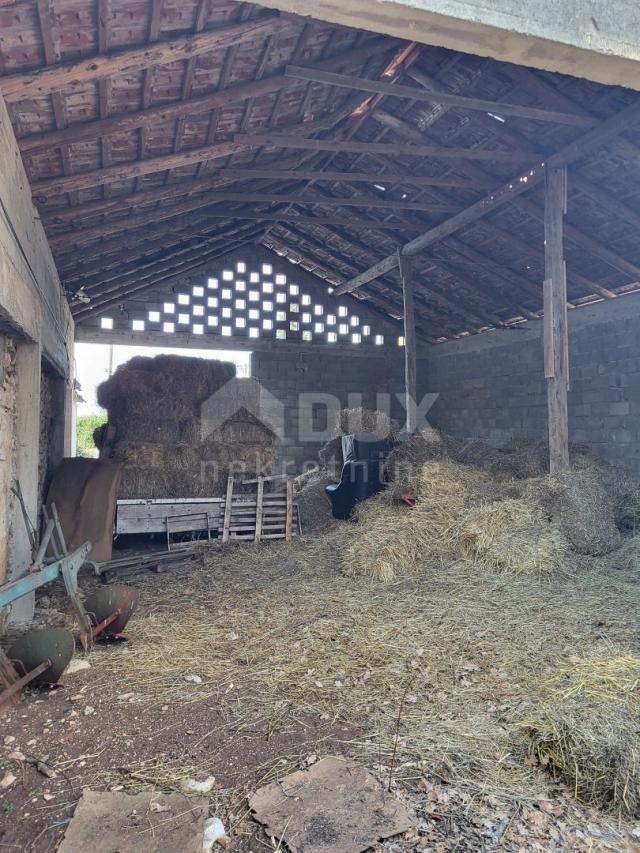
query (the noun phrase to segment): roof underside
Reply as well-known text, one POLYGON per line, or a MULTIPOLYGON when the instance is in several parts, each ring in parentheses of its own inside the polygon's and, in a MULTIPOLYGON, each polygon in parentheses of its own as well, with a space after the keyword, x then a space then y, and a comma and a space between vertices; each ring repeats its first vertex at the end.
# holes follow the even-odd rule
MULTIPOLYGON (((84 322, 124 300, 171 281, 248 242, 261 243, 338 287, 396 250, 397 246, 445 221, 639 99, 634 92, 267 11, 256 4, 214 0, 18 0, 0 8, 0 88, 7 101, 36 202, 77 321, 84 322), (389 93, 391 86, 401 87, 401 97, 389 93)), ((415 258, 415 311, 419 335, 432 342, 532 318, 541 314, 544 265, 542 188, 535 188, 428 247, 415 258)), ((569 303, 574 306, 640 289, 639 144, 631 125, 570 165, 566 239, 569 303)), ((352 293, 395 318, 402 316, 402 289, 396 268, 352 293)))

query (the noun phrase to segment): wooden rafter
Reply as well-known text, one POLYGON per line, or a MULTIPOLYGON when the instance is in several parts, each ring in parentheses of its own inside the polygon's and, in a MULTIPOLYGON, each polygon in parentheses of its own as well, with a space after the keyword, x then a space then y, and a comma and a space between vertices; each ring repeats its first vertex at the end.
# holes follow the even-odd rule
POLYGON ((287 26, 288 21, 276 15, 270 15, 263 18, 237 24, 225 25, 215 30, 176 38, 153 45, 145 45, 104 56, 99 54, 68 64, 23 73, 4 75, 0 80, 0 91, 7 102, 13 102, 31 97, 36 97, 60 90, 72 91, 85 85, 89 82, 121 74, 136 72, 157 65, 165 65, 200 54, 205 53, 266 35, 287 26))

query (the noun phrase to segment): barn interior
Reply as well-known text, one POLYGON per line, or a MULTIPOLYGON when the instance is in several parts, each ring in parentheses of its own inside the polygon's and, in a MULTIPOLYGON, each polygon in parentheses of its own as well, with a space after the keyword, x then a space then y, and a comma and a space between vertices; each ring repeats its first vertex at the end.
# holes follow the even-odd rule
POLYGON ((640 177, 639 19, 627 3, 601 17, 587 2, 477 5, 419 0, 347 1, 311 0, 0 0, 0 848, 33 851, 122 850, 175 850, 295 851, 635 850, 640 816, 640 654, 638 627, 640 544, 640 177), (141 348, 96 389, 102 418, 83 457, 77 441, 80 367, 104 346, 141 348), (233 358, 248 353, 249 376, 238 376, 233 358))

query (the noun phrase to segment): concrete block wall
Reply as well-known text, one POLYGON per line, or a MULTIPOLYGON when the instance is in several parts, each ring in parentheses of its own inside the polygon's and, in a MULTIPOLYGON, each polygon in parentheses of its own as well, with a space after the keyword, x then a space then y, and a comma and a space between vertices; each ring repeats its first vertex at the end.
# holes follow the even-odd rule
POLYGON ((252 375, 284 404, 285 435, 280 445, 280 461, 288 464, 289 473, 301 471, 306 465, 316 463, 318 450, 331 434, 335 421, 336 408, 357 407, 372 409, 389 406, 390 415, 404 424, 404 409, 397 395, 402 396, 404 387, 404 351, 399 347, 384 347, 382 352, 373 355, 335 354, 327 347, 322 353, 298 352, 254 352, 252 356, 252 375), (314 416, 313 400, 322 411, 314 416), (334 405, 326 396, 334 398, 334 405))
MULTIPOLYGON (((546 382, 543 373, 542 322, 530 322, 518 329, 494 331, 435 346, 431 350, 421 378, 429 391, 440 393, 429 417, 431 424, 461 438, 481 438, 500 447, 515 438, 547 438, 546 382)), ((587 444, 596 452, 611 462, 629 468, 640 475, 640 294, 630 295, 569 311, 569 354, 571 387, 569 395, 569 427, 571 440, 587 444)))

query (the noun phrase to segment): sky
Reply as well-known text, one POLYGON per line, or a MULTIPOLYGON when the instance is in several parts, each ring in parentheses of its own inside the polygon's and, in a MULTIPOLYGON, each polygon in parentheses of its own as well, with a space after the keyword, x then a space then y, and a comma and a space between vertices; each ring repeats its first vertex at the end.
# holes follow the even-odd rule
POLYGON ((154 348, 139 346, 129 346, 83 343, 76 343, 75 349, 76 377, 81 386, 80 394, 85 402, 78 403, 78 416, 104 413, 97 403, 96 396, 97 387, 120 365, 139 355, 151 357, 162 354, 170 354, 235 362, 238 376, 249 376, 251 352, 203 349, 154 348))

